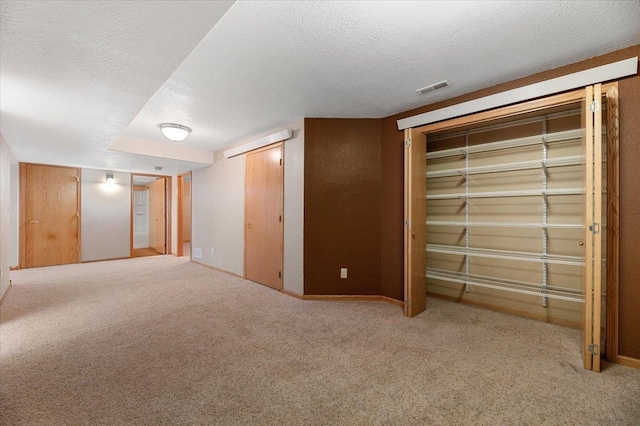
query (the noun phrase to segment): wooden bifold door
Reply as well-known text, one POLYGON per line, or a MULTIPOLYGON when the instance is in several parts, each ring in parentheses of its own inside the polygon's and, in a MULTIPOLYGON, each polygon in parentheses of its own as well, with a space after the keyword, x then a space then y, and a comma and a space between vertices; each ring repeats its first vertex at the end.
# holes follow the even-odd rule
POLYGON ((425 310, 428 295, 523 315, 542 320, 581 328, 583 336, 582 350, 585 369, 599 371, 602 352, 615 356, 616 334, 605 330, 615 330, 617 286, 617 201, 617 85, 612 83, 604 86, 598 85, 541 99, 405 130, 405 314, 412 317, 425 310), (603 114, 607 123, 603 145, 603 114))

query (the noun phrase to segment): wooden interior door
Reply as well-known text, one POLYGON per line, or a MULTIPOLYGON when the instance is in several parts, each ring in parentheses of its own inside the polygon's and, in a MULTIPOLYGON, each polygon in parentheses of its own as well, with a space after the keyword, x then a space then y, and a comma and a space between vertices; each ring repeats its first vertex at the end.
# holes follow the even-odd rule
POLYGON ((585 143, 586 162, 585 251, 585 307, 583 335, 583 356, 585 369, 589 370, 600 371, 601 330, 602 258, 602 135, 602 115, 601 111, 602 99, 601 84, 586 87, 586 104, 584 109, 586 142, 585 143))
POLYGON ((245 202, 245 278, 252 281, 277 289, 282 289, 283 241, 283 183, 282 142, 258 151, 247 154, 246 161, 245 202))
POLYGON ((24 228, 25 236, 24 267, 28 268, 75 263, 79 262, 79 170, 75 168, 61 167, 32 164, 25 164, 23 171, 23 184, 24 228))
POLYGON ((166 216, 165 204, 166 206, 165 194, 166 190, 164 178, 160 178, 149 184, 149 207, 150 247, 159 253, 166 254, 166 222, 165 224, 166 216))
POLYGON ((426 135, 414 129, 405 129, 405 203, 404 207, 405 215, 405 231, 404 235, 405 253, 404 259, 405 263, 404 290, 405 297, 404 312, 406 316, 412 317, 426 309, 426 135))

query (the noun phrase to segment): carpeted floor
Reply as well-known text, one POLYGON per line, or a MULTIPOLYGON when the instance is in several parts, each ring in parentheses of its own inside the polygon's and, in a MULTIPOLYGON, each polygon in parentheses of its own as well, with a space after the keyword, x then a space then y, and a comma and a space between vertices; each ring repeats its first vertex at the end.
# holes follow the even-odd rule
POLYGON ((638 425, 640 421, 640 370, 610 364, 602 374, 583 371, 579 351, 579 333, 575 330, 432 299, 427 311, 413 319, 404 318, 399 307, 380 302, 341 302, 301 301, 265 287, 170 256, 153 257, 16 271, 12 273, 13 284, 0 308, 0 425, 218 424, 223 425, 344 425, 525 424, 638 425))

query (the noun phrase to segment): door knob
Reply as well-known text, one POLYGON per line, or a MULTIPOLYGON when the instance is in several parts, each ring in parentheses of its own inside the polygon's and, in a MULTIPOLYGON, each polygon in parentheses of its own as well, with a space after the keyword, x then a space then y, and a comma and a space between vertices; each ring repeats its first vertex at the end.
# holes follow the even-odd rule
POLYGON ((250 230, 252 226, 250 222, 246 222, 247 229, 248 227, 250 230))
POLYGON ((584 241, 580 240, 578 244, 580 245, 578 246, 584 246, 585 245, 584 241))
POLYGON ((412 238, 415 239, 415 232, 412 232, 412 238))

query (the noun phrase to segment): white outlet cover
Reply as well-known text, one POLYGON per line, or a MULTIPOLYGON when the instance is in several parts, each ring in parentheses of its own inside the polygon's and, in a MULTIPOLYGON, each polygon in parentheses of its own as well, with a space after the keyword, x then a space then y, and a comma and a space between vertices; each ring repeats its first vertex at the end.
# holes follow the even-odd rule
POLYGON ((194 248, 193 251, 193 256, 196 258, 202 258, 202 249, 198 248, 194 248))
POLYGON ((340 278, 342 279, 346 279, 347 277, 347 268, 341 268, 340 273, 340 278))

